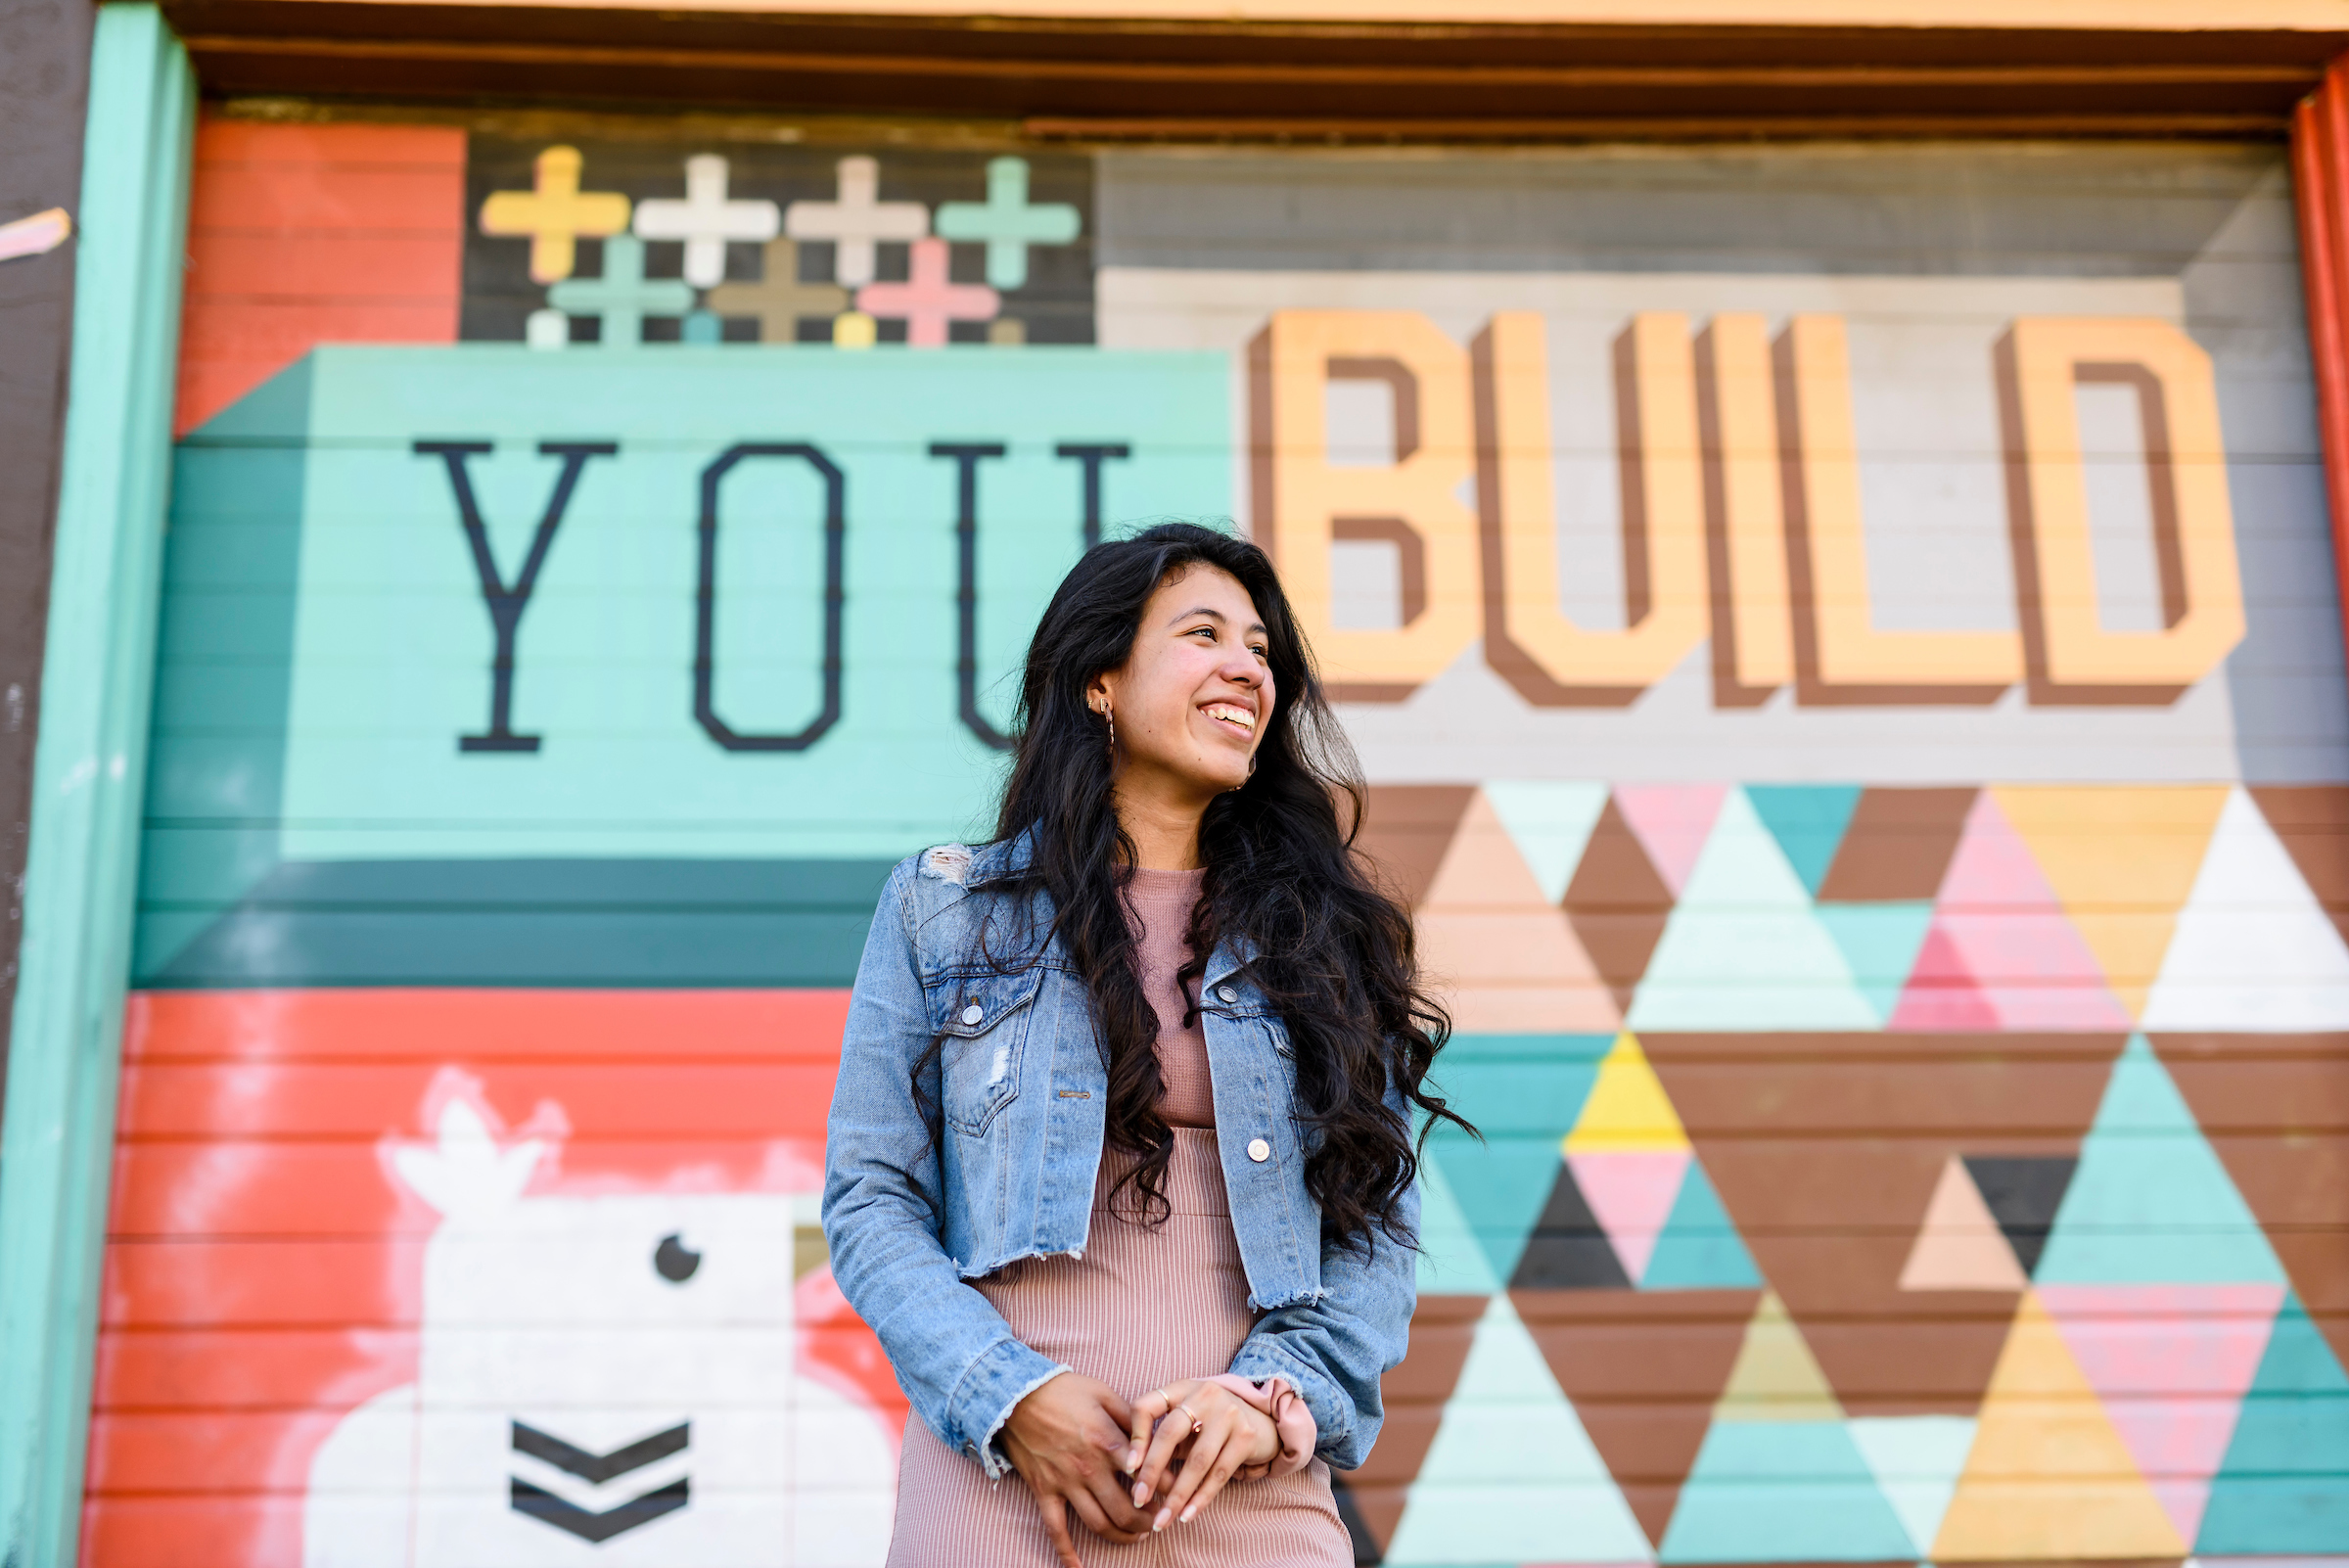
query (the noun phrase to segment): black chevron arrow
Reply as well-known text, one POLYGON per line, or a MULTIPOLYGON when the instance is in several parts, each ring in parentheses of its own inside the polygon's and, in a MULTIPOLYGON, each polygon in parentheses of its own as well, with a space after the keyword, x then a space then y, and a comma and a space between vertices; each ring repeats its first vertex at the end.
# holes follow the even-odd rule
POLYGON ((532 1456, 597 1486, 689 1448, 690 1422, 682 1423, 603 1454, 595 1454, 519 1421, 511 1422, 511 1445, 513 1450, 532 1456))
POLYGON ((689 1500, 689 1483, 685 1477, 601 1513, 585 1510, 517 1477, 510 1479, 512 1508, 593 1544, 600 1544, 685 1506, 689 1500))

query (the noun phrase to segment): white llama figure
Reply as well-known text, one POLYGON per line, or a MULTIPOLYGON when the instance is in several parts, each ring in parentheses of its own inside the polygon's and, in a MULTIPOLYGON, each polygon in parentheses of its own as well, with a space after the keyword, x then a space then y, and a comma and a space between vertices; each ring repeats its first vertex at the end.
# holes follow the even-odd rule
POLYGON ((399 1178, 442 1217, 425 1250, 418 1379, 350 1410, 313 1456, 303 1513, 303 1568, 751 1568, 879 1564, 886 1556, 897 1457, 877 1414, 795 1370, 794 1212, 812 1214, 813 1195, 661 1193, 526 1197, 524 1188, 550 1145, 534 1138, 500 1147, 479 1110, 453 1095, 439 1115, 437 1145, 398 1147, 392 1158, 399 1178))

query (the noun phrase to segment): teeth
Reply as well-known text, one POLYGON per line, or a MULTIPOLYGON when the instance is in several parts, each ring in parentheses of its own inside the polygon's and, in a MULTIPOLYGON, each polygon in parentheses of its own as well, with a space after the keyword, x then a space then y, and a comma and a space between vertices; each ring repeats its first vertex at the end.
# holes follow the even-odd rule
POLYGON ((1226 719, 1252 731, 1254 727, 1254 715, 1243 710, 1225 705, 1215 705, 1205 710, 1210 718, 1226 719))

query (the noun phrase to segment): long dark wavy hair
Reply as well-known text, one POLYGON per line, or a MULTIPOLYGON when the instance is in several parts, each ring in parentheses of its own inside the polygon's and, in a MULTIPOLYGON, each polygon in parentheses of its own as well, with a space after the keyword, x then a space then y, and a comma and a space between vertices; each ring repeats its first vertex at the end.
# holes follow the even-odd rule
POLYGON ((1309 1189, 1319 1208, 1325 1240, 1368 1251, 1375 1232, 1415 1247, 1399 1215, 1428 1130, 1438 1119, 1471 1130, 1425 1082, 1451 1026, 1445 1010, 1420 984, 1411 917, 1352 849, 1367 797, 1351 748, 1330 712, 1307 645, 1267 554, 1251 543, 1193 524, 1164 524, 1086 551, 1045 609, 1027 655, 1009 771, 995 827, 999 839, 1034 830, 1027 887, 1050 897, 1055 934, 1091 993, 1107 1074, 1107 1141, 1135 1157, 1113 1190, 1113 1208, 1150 1223, 1170 1212, 1163 1186, 1175 1138, 1158 1106, 1164 1084, 1154 1046, 1159 1022, 1139 981, 1124 894, 1137 855, 1115 811, 1106 721, 1085 700, 1094 677, 1127 665, 1146 605, 1157 588, 1202 566, 1226 572, 1248 591, 1265 627, 1276 705, 1261 729, 1252 776, 1212 803, 1199 829, 1204 887, 1187 935, 1191 957, 1179 974, 1185 995, 1194 995, 1208 957, 1225 941, 1252 947, 1251 975, 1288 1030, 1309 1189), (1385 1100, 1391 1083, 1424 1118, 1418 1139, 1385 1100))

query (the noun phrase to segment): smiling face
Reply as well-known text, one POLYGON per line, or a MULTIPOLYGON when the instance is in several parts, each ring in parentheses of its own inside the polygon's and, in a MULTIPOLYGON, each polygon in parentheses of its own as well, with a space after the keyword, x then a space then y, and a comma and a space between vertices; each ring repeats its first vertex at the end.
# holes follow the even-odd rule
POLYGON ((1201 564, 1160 584, 1144 607, 1127 664, 1096 677, 1087 689, 1088 705, 1114 718, 1117 742, 1116 776, 1121 813, 1198 815, 1215 796, 1245 784, 1256 746, 1273 713, 1275 694, 1263 620, 1243 584, 1221 570, 1201 564))

